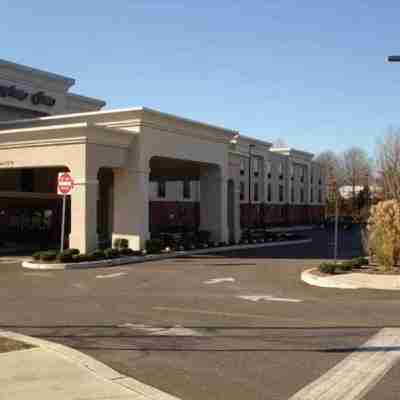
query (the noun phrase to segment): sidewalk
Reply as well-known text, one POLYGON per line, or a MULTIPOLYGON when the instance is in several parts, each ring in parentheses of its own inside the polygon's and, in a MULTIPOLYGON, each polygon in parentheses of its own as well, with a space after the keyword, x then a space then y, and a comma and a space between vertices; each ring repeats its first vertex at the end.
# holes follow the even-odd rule
POLYGON ((29 399, 52 400, 111 400, 115 399, 124 400, 180 400, 175 397, 121 374, 102 363, 88 356, 68 347, 58 344, 10 332, 0 331, 0 336, 7 337, 37 346, 35 348, 0 354, 0 400, 25 400, 29 399))

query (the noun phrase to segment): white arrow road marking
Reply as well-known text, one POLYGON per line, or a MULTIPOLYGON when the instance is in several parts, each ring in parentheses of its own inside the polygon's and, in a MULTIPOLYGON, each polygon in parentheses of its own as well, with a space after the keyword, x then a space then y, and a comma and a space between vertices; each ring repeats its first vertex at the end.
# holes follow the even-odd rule
POLYGON ((225 282, 235 282, 235 279, 231 277, 227 277, 229 278, 219 278, 211 279, 203 282, 206 284, 213 284, 225 282))
POLYGON ((351 354, 319 378, 302 389, 291 397, 289 400, 358 400, 364 397, 400 359, 400 328, 384 328, 375 335, 351 354))
POLYGON ((299 299, 289 298, 285 298, 277 297, 270 295, 249 295, 245 296, 237 296, 240 298, 251 301, 256 302, 260 301, 261 300, 269 301, 286 302, 292 302, 296 303, 301 302, 303 301, 299 299))
POLYGON ((151 335, 175 336, 200 336, 201 334, 197 331, 179 326, 180 325, 170 328, 158 328, 147 325, 141 324, 136 324, 126 323, 118 326, 122 327, 126 327, 134 329, 142 330, 149 333, 151 335))
POLYGON ((104 275, 97 275, 96 278, 100 279, 107 278, 111 278, 127 275, 127 272, 118 272, 120 273, 115 273, 104 275))

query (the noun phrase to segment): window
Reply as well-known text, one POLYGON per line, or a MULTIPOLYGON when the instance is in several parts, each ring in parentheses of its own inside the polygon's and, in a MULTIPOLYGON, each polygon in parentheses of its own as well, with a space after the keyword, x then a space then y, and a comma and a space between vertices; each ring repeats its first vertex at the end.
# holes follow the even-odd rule
POLYGON ((240 200, 242 200, 243 202, 245 195, 245 185, 243 181, 241 181, 240 184, 240 200))
POLYGON ((312 185, 314 181, 314 178, 313 173, 312 171, 310 178, 310 184, 312 185))
POLYGON ((303 203, 304 203, 304 188, 302 188, 304 187, 300 188, 300 202, 303 203))
POLYGON ((322 203, 322 193, 321 189, 319 189, 318 196, 318 202, 321 203, 322 203))
POLYGON ((282 202, 284 201, 284 187, 283 185, 279 185, 279 201, 282 202))
POLYGON ((270 179, 271 177, 271 164, 268 160, 265 164, 265 169, 267 178, 270 179))
POLYGON ((21 191, 24 192, 34 192, 34 171, 31 169, 23 169, 22 168, 20 177, 21 181, 21 191))
POLYGON ((272 201, 272 187, 271 183, 268 183, 267 188, 267 201, 270 202, 272 201))
POLYGON ((259 185, 258 183, 254 183, 254 201, 258 201, 259 199, 259 185))
POLYGON ((259 174, 259 168, 260 170, 259 165, 261 160, 259 158, 255 158, 253 161, 253 168, 254 176, 256 176, 256 178, 259 174))
POLYGON ((160 181, 158 182, 157 193, 159 198, 165 198, 166 196, 166 182, 164 181, 160 181))
POLYGON ((291 202, 294 203, 295 201, 295 192, 294 187, 292 184, 291 191, 291 202))
POLYGON ((240 175, 244 175, 245 171, 245 161, 246 160, 242 159, 240 161, 240 175))
POLYGON ((305 177, 305 168, 303 165, 301 168, 301 173, 300 180, 303 184, 304 183, 305 177))
POLYGON ((186 179, 186 180, 183 181, 183 198, 186 199, 190 199, 191 197, 191 185, 190 181, 186 179))
POLYGON ((282 180, 283 180, 283 163, 281 163, 283 162, 279 163, 279 179, 282 180))
POLYGON ((314 191, 311 187, 310 194, 310 203, 313 203, 314 201, 314 191))

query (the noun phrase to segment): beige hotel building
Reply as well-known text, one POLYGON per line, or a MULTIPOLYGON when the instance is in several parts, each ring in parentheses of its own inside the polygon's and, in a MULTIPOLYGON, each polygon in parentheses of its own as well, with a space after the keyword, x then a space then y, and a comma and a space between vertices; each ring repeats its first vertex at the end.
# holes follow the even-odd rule
POLYGON ((119 110, 102 110, 106 102, 69 92, 75 81, 70 78, 6 61, 0 60, 0 241, 33 242, 40 240, 55 246, 60 241, 61 199, 56 193, 57 174, 61 171, 70 171, 76 184, 68 202, 66 238, 71 246, 87 252, 117 237, 129 238, 130 247, 137 249, 143 247, 145 240, 161 231, 175 229, 203 229, 211 231, 214 241, 239 241, 243 229, 249 226, 295 225, 319 222, 323 216, 325 197, 324 177, 319 164, 313 162, 313 154, 289 148, 271 148, 271 143, 245 136, 236 131, 142 107, 119 110))

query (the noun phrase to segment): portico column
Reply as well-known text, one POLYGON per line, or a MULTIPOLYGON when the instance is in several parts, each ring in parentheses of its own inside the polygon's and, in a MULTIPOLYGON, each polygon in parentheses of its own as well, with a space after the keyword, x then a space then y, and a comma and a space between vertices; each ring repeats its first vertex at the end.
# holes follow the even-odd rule
POLYGON ((200 175, 200 229, 211 231, 211 240, 226 242, 228 241, 227 199, 227 178, 225 174, 222 174, 221 168, 218 166, 209 166, 209 167, 202 169, 200 175))
POLYGON ((70 248, 78 248, 81 253, 87 253, 96 249, 98 245, 97 224, 97 210, 98 188, 98 182, 97 178, 87 178, 80 180, 75 180, 75 184, 74 189, 71 195, 71 221, 70 248))
POLYGON ((145 247, 145 243, 149 236, 149 170, 117 169, 114 172, 114 196, 113 213, 114 215, 112 241, 116 238, 126 238, 129 242, 129 247, 135 250, 139 250, 145 247))

